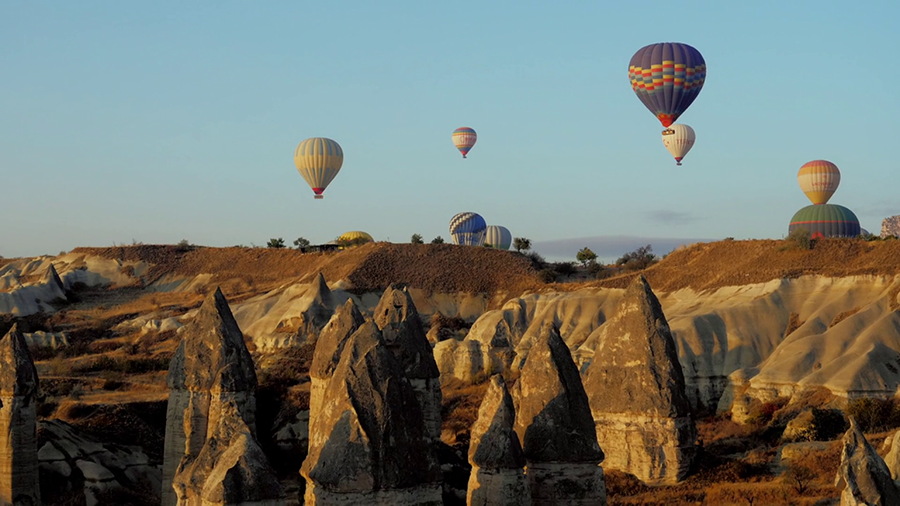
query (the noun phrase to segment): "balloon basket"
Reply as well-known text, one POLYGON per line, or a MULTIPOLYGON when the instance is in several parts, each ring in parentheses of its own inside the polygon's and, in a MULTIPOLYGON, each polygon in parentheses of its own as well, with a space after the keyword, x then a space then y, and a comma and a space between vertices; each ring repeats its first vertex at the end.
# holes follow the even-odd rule
POLYGON ((323 195, 314 195, 314 199, 322 199, 324 198, 323 195))

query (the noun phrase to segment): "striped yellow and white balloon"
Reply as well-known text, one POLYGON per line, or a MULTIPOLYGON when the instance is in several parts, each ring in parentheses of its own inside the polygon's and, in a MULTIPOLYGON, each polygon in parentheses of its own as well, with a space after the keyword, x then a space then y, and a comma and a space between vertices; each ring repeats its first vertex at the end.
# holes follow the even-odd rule
POLYGON ((803 165, 798 172, 798 182, 802 190, 814 205, 819 205, 827 203, 838 187, 840 182, 840 172, 837 166, 831 162, 824 160, 814 160, 803 165))
POLYGON ((323 198, 322 194, 341 169, 343 162, 343 150, 336 141, 326 138, 314 137, 302 141, 295 150, 294 161, 298 171, 312 189, 315 194, 314 198, 319 199, 323 198))
POLYGON ((486 232, 484 244, 489 245, 494 248, 504 250, 509 250, 512 242, 512 237, 510 232, 506 227, 494 225, 491 225, 486 227, 486 232))
POLYGON ((683 124, 673 124, 662 132, 662 140, 664 145, 676 160, 676 164, 680 166, 682 160, 691 149, 694 144, 696 136, 694 131, 690 126, 683 124))

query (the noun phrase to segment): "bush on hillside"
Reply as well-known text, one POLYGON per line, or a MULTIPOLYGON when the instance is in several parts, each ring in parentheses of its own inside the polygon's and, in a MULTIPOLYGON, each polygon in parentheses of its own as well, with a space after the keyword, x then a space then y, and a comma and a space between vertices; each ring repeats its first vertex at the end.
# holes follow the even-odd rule
POLYGON ((845 410, 846 414, 854 417, 859 427, 862 431, 867 433, 884 431, 892 429, 900 426, 900 408, 894 399, 887 399, 869 398, 867 397, 855 399, 849 402, 845 410))
POLYGON ((627 270, 631 271, 644 269, 658 262, 658 259, 656 255, 652 253, 652 246, 648 244, 633 251, 626 253, 616 261, 616 265, 622 266, 627 270))
POLYGON ((539 271, 538 275, 542 282, 547 283, 552 283, 556 281, 557 276, 557 272, 552 269, 544 269, 539 271))
POLYGON ((785 240, 786 245, 788 249, 793 249, 808 250, 812 249, 814 245, 809 230, 802 228, 797 228, 789 233, 789 234, 785 240))
POLYGON ((560 262, 554 264, 554 269, 559 275, 564 276, 568 276, 572 275, 576 272, 576 268, 573 262, 560 262))

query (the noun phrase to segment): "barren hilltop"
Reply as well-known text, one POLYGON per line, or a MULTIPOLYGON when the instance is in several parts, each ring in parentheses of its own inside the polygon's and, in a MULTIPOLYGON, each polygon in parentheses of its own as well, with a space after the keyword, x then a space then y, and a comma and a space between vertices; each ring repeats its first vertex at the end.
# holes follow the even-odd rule
MULTIPOLYGON (((823 239, 806 246, 789 240, 718 241, 682 247, 645 269, 605 265, 595 277, 585 269, 544 262, 537 256, 477 247, 375 243, 331 253, 305 253, 291 249, 155 245, 77 249, 59 256, 0 260, 0 335, 19 332, 34 362, 42 391, 34 412, 43 504, 160 504, 160 498, 188 501, 213 485, 227 455, 241 454, 242 475, 274 486, 252 492, 276 504, 299 504, 304 494, 324 504, 349 499, 318 472, 332 468, 326 447, 310 448, 311 397, 330 423, 339 423, 341 410, 358 409, 373 421, 391 418, 363 399, 396 397, 423 403, 422 426, 403 426, 412 445, 424 460, 407 464, 426 480, 418 484, 360 476, 347 478, 383 484, 354 498, 365 502, 390 490, 396 500, 439 491, 445 504, 465 504, 470 469, 477 480, 493 479, 483 466, 494 458, 479 452, 474 464, 466 459, 475 425, 479 448, 492 448, 495 431, 505 444, 503 479, 516 488, 515 503, 553 493, 532 488, 522 462, 534 473, 589 479, 575 488, 613 504, 700 504, 740 504, 747 496, 768 504, 805 504, 835 500, 841 493, 833 481, 841 466, 839 437, 852 413, 871 442, 889 441, 870 459, 887 457, 893 428, 900 426, 900 409, 892 401, 900 385, 899 240, 823 239), (568 399, 560 417, 594 417, 606 478, 586 472, 584 462, 559 461, 566 456, 533 445, 553 437, 530 439, 513 410, 556 427, 521 396, 527 386, 530 399, 568 399), (180 423, 170 407, 207 402, 191 398, 226 388, 209 369, 198 377, 193 363, 230 370, 240 367, 244 375, 230 402, 221 400, 193 433, 207 434, 186 457, 196 463, 177 471, 165 441, 180 423), (618 421, 645 416, 659 440, 675 438, 676 446, 637 445, 639 428, 618 421), (658 393, 626 384, 628 377, 671 377, 658 393), (379 391, 388 374, 407 376, 411 391, 379 391), (503 413, 507 424, 493 430, 488 419, 477 422, 479 410, 503 413), (639 370, 629 372, 606 351, 613 348, 639 370), (203 387, 181 386, 180 378, 203 378, 203 387), (346 356, 368 357, 365 367, 342 362, 346 356), (244 433, 239 443, 210 443, 208 438, 229 438, 244 433), (533 349, 548 364, 551 369, 527 361, 533 349), (608 377, 588 379, 595 361, 608 377), (679 456, 669 464, 651 452, 670 452, 679 456), (318 461, 299 472, 309 451, 318 461), (244 407, 254 394, 258 411, 244 407), (231 366, 226 356, 246 357, 231 366), (201 354, 228 345, 207 359, 201 354), (489 405, 480 406, 490 385, 489 405), (638 405, 648 413, 625 412, 638 405), (647 396, 623 401, 624 394, 647 396)), ((593 445, 580 420, 579 445, 593 445)), ((490 497, 491 482, 484 482, 480 497, 490 497)))

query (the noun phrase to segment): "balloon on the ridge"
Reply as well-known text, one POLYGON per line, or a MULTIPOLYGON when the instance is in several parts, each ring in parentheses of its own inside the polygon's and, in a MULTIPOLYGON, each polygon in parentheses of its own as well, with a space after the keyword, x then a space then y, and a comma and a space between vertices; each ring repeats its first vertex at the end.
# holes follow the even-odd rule
POLYGON ((477 134, 474 129, 467 127, 461 127, 454 130, 452 136, 453 142, 456 147, 462 154, 464 159, 468 153, 475 144, 477 140, 477 134))
POLYGON ((802 190, 814 205, 822 205, 827 203, 838 187, 840 183, 840 172, 837 166, 831 162, 824 160, 814 160, 805 164, 800 168, 797 176, 799 185, 802 190))
POLYGON ((664 145, 676 160, 676 165, 682 165, 681 161, 691 149, 694 144, 696 136, 694 130, 688 125, 675 123, 662 132, 662 140, 664 145))
POLYGON ((354 245, 359 245, 370 242, 374 242, 374 238, 369 234, 365 232, 361 231, 350 231, 341 235, 338 239, 338 243, 351 243, 354 245))
POLYGON ((706 64, 700 52, 688 44, 678 43, 658 43, 646 46, 637 51, 630 61, 628 73, 633 90, 644 105, 657 117, 664 127, 669 128, 697 97, 703 86, 706 75, 706 64))
POLYGON ((814 204, 802 208, 794 214, 789 225, 789 233, 797 229, 804 229, 809 231, 812 238, 827 237, 837 237, 852 238, 860 235, 861 230, 858 218, 850 209, 839 205, 831 204, 814 204))
POLYGON ((316 137, 304 140, 296 147, 294 155, 294 162, 298 171, 315 193, 314 199, 322 199, 324 191, 341 169, 343 161, 343 151, 339 144, 332 139, 316 137))
POLYGON ((481 216, 476 213, 470 212, 463 212, 456 215, 451 219, 449 230, 454 244, 472 246, 481 246, 485 243, 486 226, 486 222, 481 216))
POLYGON ((509 250, 512 242, 512 236, 510 232, 506 227, 495 225, 486 226, 486 230, 484 244, 489 245, 494 248, 504 250, 509 250))

